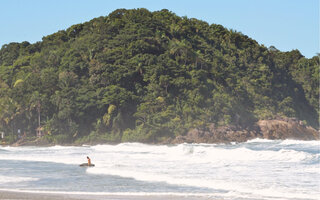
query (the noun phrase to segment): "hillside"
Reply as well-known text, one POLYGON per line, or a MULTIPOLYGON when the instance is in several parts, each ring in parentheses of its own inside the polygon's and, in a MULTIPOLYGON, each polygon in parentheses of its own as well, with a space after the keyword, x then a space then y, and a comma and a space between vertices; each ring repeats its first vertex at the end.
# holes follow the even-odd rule
POLYGON ((66 142, 118 142, 122 141, 159 142, 187 134, 192 129, 206 130, 213 126, 217 127, 232 126, 242 129, 250 128, 259 120, 282 118, 295 118, 307 125, 318 129, 319 120, 319 57, 307 59, 297 50, 282 52, 273 47, 266 48, 242 33, 224 28, 223 26, 185 17, 180 17, 167 10, 151 12, 145 9, 126 10, 119 9, 104 17, 96 18, 82 24, 78 24, 44 37, 41 42, 32 44, 28 42, 4 44, 0 51, 0 130, 11 135, 11 140, 15 139, 18 129, 29 136, 34 136, 40 120, 43 130, 49 134, 45 138, 51 142, 61 143, 66 142))

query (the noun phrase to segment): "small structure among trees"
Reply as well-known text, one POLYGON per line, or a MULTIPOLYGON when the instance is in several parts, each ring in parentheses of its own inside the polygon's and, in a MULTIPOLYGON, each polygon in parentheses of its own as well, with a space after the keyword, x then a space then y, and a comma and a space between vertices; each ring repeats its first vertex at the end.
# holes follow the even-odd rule
POLYGON ((44 136, 45 133, 43 127, 39 126, 36 130, 37 137, 39 137, 39 138, 43 136, 44 136))

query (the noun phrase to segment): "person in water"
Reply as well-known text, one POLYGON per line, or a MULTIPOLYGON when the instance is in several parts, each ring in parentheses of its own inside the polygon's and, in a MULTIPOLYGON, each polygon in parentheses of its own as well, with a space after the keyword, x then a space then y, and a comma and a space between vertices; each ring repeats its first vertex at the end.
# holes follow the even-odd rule
POLYGON ((89 166, 91 166, 91 160, 87 155, 88 165, 89 166))

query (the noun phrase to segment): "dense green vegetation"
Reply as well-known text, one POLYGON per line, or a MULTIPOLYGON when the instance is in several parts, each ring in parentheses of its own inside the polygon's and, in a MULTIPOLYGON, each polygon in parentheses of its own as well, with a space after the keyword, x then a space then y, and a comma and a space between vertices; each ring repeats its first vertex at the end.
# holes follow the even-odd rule
POLYGON ((167 10, 151 12, 145 9, 127 10, 121 9, 113 12, 108 16, 96 18, 86 23, 74 25, 69 28, 45 37, 39 42, 32 44, 26 42, 3 45, 0 51, 0 131, 16 134, 18 129, 34 137, 40 116, 41 125, 50 134, 45 137, 50 141, 60 142, 125 141, 157 142, 166 138, 184 134, 193 127, 205 128, 213 123, 217 126, 230 125, 241 127, 248 127, 260 119, 271 119, 277 116, 295 117, 318 129, 319 109, 318 105, 319 89, 319 57, 308 59, 301 55, 299 51, 281 52, 274 47, 266 48, 247 36, 219 25, 185 17, 179 17, 167 10))

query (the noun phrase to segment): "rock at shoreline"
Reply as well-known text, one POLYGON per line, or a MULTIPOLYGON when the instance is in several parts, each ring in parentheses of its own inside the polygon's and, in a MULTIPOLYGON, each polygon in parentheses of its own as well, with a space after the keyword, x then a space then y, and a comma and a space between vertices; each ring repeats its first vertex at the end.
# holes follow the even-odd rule
MULTIPOLYGON (((275 140, 293 139, 300 140, 320 140, 320 132, 313 128, 305 125, 300 121, 296 119, 292 118, 278 118, 280 119, 264 120, 260 120, 253 125, 245 128, 237 126, 232 126, 232 125, 216 127, 214 124, 212 124, 204 129, 199 128, 195 128, 191 130, 185 135, 180 135, 173 139, 168 138, 160 144, 169 144, 192 143, 220 143, 241 142, 245 142, 252 139, 259 138, 275 140)), ((53 143, 49 143, 46 139, 42 138, 38 138, 34 140, 28 140, 28 138, 23 138, 18 141, 11 146, 47 146, 54 145, 53 143)))
POLYGON ((178 136, 170 142, 173 143, 219 143, 240 142, 244 142, 251 139, 257 138, 272 139, 274 140, 279 139, 283 140, 284 139, 311 140, 318 140, 320 139, 318 131, 311 127, 303 125, 301 121, 295 119, 285 118, 280 119, 268 120, 261 120, 252 126, 247 128, 243 128, 234 126, 228 126, 216 127, 213 125, 204 130, 196 128, 191 130, 184 136, 178 136))
POLYGON ((257 122, 257 124, 260 128, 263 138, 270 139, 288 139, 309 140, 319 140, 319 132, 313 128, 312 127, 303 125, 299 120, 293 119, 285 118, 287 119, 277 120, 278 119, 272 120, 261 120, 257 122))

